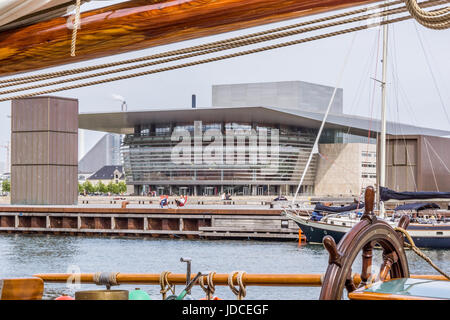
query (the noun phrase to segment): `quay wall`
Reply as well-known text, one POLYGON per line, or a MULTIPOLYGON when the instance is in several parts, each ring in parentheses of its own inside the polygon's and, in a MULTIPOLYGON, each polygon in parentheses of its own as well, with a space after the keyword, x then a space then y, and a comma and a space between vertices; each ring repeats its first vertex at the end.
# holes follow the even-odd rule
POLYGON ((92 207, 34 206, 6 206, 0 208, 0 233, 25 233, 111 236, 138 236, 180 238, 239 239, 298 240, 298 228, 294 222, 281 215, 281 209, 223 209, 193 208, 177 209, 145 208, 92 207))

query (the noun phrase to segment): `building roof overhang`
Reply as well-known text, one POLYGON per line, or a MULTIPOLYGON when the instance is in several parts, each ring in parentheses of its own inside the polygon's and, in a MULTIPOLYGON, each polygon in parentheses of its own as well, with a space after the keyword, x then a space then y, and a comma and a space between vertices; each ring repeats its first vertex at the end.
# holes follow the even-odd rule
MULTIPOLYGON (((151 110, 99 113, 79 113, 79 128, 83 129, 121 134, 133 134, 135 126, 146 124, 181 123, 191 123, 195 121, 212 122, 239 122, 265 124, 276 124, 316 129, 320 127, 324 114, 310 111, 284 109, 280 108, 259 106, 249 107, 221 107, 181 109, 151 110)), ((373 135, 380 131, 381 125, 380 120, 371 118, 344 114, 333 114, 329 113, 325 128, 332 129, 343 129, 353 134, 368 136, 369 130, 373 135)), ((450 131, 427 128, 404 124, 387 122, 387 134, 394 135, 409 135, 450 136, 450 131)))

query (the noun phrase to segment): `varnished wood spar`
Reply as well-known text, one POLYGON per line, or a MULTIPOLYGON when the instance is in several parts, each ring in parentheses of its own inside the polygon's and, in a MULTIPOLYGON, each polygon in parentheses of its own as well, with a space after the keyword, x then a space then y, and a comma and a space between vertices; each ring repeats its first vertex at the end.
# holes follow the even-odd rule
MULTIPOLYGON (((244 274, 242 279, 245 286, 301 286, 314 287, 322 285, 323 274, 244 274)), ((118 284, 131 284, 154 285, 159 284, 160 274, 133 274, 119 273, 116 278, 118 284)), ((33 277, 41 278, 44 282, 61 283, 65 283, 69 279, 75 279, 75 274, 64 274, 35 274, 33 277)), ((186 274, 168 274, 168 280, 170 284, 182 285, 186 283, 186 274)), ((228 285, 228 274, 215 274, 213 277, 213 283, 216 285, 228 285)), ((438 275, 411 275, 411 278, 434 280, 448 280, 444 276, 438 275)), ((94 283, 94 274, 90 273, 84 273, 79 275, 79 279, 80 283, 94 283)), ((355 274, 352 281, 357 285, 361 282, 360 275, 355 274)), ((237 285, 236 274, 233 278, 233 283, 237 285)), ((204 280, 206 284, 206 276, 204 280)), ((193 279, 194 275, 190 277, 193 279)))
POLYGON ((377 0, 224 0, 134 0, 103 8, 86 12, 81 15, 81 28, 78 32, 75 57, 70 56, 71 39, 72 35, 71 24, 66 16, 57 18, 18 29, 0 33, 0 76, 8 75, 122 53, 236 30, 265 24, 378 1, 377 0))

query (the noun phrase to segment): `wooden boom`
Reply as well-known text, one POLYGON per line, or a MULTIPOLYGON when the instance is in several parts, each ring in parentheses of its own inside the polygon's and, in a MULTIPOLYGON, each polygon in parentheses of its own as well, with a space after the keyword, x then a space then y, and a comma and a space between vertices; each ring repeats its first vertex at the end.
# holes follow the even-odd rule
POLYGON ((309 15, 375 2, 380 0, 215 0, 133 0, 122 3, 82 13, 77 37, 75 58, 70 56, 73 22, 73 17, 61 17, 0 33, 0 76, 8 75, 92 59, 202 37, 309 15))

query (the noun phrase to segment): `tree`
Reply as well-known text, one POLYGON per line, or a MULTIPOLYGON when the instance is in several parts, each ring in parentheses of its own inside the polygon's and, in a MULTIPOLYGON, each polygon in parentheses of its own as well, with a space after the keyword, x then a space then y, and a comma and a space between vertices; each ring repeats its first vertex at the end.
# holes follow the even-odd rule
POLYGON ((119 185, 114 183, 111 181, 107 186, 107 190, 112 194, 118 194, 120 193, 119 189, 119 185))
POLYGON ((83 184, 79 183, 78 184, 78 191, 79 193, 83 193, 84 192, 84 188, 83 184))
POLYGON ((127 189, 127 187, 125 183, 126 182, 120 181, 118 184, 119 189, 119 193, 122 194, 126 193, 127 189))
POLYGON ((103 193, 107 193, 108 191, 108 189, 106 185, 101 181, 99 181, 96 186, 98 192, 103 193))
POLYGON ((83 185, 84 189, 88 194, 93 193, 95 192, 95 188, 94 187, 90 181, 85 181, 83 185))
POLYGON ((2 191, 5 192, 10 192, 11 186, 10 181, 8 180, 3 180, 2 185, 2 191))

